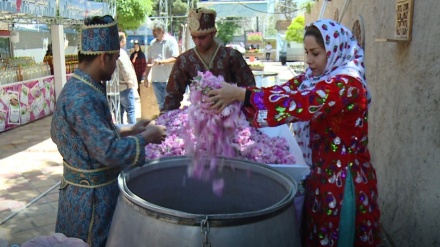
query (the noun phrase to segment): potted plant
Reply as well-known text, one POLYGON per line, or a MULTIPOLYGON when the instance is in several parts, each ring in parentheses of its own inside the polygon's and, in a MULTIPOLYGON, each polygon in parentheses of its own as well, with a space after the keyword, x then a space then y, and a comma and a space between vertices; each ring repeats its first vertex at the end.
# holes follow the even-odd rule
POLYGON ((247 34, 247 43, 250 44, 260 44, 262 42, 263 38, 263 37, 261 32, 250 32, 248 33, 247 34))

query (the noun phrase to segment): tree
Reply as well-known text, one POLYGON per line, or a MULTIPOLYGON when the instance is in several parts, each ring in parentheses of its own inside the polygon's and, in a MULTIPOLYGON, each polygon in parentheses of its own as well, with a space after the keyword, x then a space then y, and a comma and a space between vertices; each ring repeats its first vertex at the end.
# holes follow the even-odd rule
POLYGON ((275 37, 277 35, 278 31, 276 28, 276 22, 277 20, 273 17, 275 16, 269 16, 269 17, 265 25, 266 25, 265 33, 265 37, 275 37))
POLYGON ((233 39, 235 32, 241 27, 237 22, 237 21, 242 19, 240 18, 228 17, 222 20, 218 21, 217 22, 217 37, 221 40, 226 44, 231 42, 233 39))
POLYGON ((167 5, 161 7, 167 7, 167 9, 160 10, 160 0, 153 0, 153 10, 151 14, 153 18, 151 19, 159 19, 165 22, 165 18, 168 18, 168 23, 167 30, 170 30, 171 34, 175 35, 179 33, 181 24, 186 22, 186 18, 182 18, 182 16, 187 16, 188 10, 188 6, 189 4, 187 0, 163 0, 163 3, 167 5))
POLYGON ((288 27, 286 33, 286 40, 288 41, 292 41, 300 43, 304 42, 303 41, 304 32, 305 24, 305 17, 303 16, 297 16, 291 23, 288 27))
POLYGON ((146 21, 146 17, 151 14, 153 8, 153 4, 152 0, 124 0, 120 1, 117 1, 116 8, 116 18, 118 22, 118 27, 122 30, 136 30, 146 21))
POLYGON ((311 1, 310 1, 304 4, 303 6, 306 10, 306 13, 310 14, 311 12, 311 8, 312 8, 314 4, 318 2, 318 0, 313 0, 311 1))
POLYGON ((179 0, 176 0, 172 1, 172 9, 171 11, 173 16, 177 16, 186 15, 188 10, 188 4, 179 0))
POLYGON ((296 1, 294 0, 280 0, 277 5, 276 10, 279 13, 284 15, 285 19, 290 21, 294 17, 298 10, 298 5, 296 1))
POLYGON ((175 34, 179 33, 179 36, 181 36, 180 31, 181 24, 185 23, 186 22, 186 18, 181 18, 181 16, 187 16, 188 10, 188 3, 185 3, 180 0, 176 0, 172 1, 172 8, 171 12, 172 17, 176 16, 179 18, 173 18, 171 23, 170 31, 172 28, 172 32, 175 34))

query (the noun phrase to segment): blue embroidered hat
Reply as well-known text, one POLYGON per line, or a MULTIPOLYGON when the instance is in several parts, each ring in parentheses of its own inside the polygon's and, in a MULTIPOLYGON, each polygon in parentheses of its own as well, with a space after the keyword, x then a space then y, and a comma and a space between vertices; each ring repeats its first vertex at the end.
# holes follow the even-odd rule
POLYGON ((107 22, 107 24, 103 24, 83 25, 81 29, 80 45, 79 48, 81 54, 90 55, 97 55, 105 53, 116 53, 120 51, 120 47, 119 40, 118 30, 116 22, 111 16, 105 16, 101 19, 107 22))

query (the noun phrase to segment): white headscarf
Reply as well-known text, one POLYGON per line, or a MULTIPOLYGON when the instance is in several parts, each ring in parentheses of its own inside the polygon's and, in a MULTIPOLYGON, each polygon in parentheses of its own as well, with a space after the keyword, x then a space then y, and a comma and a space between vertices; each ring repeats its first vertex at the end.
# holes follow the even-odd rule
MULTIPOLYGON (((337 22, 329 19, 323 19, 312 23, 306 26, 306 28, 313 25, 318 28, 323 38, 325 49, 327 53, 327 64, 323 74, 315 77, 312 73, 311 69, 307 69, 305 73, 305 79, 299 87, 300 90, 310 90, 319 82, 325 80, 329 80, 333 77, 339 75, 347 75, 357 79, 362 83, 367 90, 367 99, 369 103, 371 101, 371 97, 367 87, 367 82, 365 76, 364 51, 358 43, 350 30, 344 26, 337 22)), ((295 127, 297 134, 297 139, 301 146, 306 162, 311 166, 311 156, 309 126, 310 121, 295 122, 295 127)))

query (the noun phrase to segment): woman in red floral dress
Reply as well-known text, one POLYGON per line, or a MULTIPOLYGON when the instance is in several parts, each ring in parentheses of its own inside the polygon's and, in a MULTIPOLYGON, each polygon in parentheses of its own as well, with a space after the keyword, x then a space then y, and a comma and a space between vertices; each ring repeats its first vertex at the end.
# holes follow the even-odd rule
POLYGON ((311 151, 311 172, 306 181, 306 192, 303 239, 305 246, 378 246, 380 242, 380 229, 379 222, 380 212, 377 201, 377 180, 375 170, 370 161, 370 155, 367 147, 368 139, 368 106, 370 98, 365 77, 364 56, 363 50, 358 44, 349 29, 338 23, 331 20, 319 20, 307 26, 304 39, 308 68, 305 73, 294 78, 282 85, 265 88, 252 87, 245 89, 224 83, 221 89, 210 91, 213 108, 222 109, 236 99, 244 102, 244 112, 253 124, 258 127, 279 125, 290 122, 297 122, 300 127, 299 142, 311 151))

